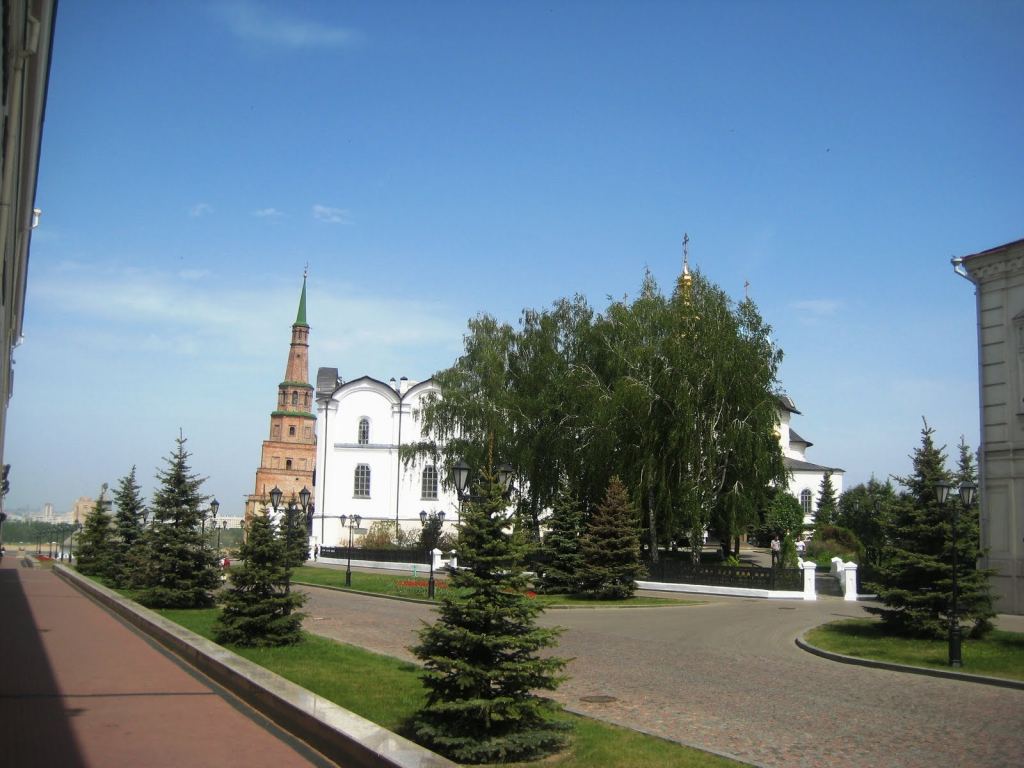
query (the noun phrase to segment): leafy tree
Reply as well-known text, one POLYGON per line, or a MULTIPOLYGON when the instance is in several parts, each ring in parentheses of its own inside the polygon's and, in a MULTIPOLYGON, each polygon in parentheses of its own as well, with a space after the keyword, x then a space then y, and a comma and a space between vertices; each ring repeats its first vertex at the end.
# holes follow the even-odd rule
MULTIPOLYGON (((387 549, 402 548, 408 545, 409 536, 401 526, 392 521, 378 520, 371 523, 367 533, 363 535, 360 546, 369 549, 387 549)), ((347 533, 343 537, 342 546, 348 546, 347 533)))
POLYGON ((539 651, 555 645, 559 630, 539 628, 534 622, 542 607, 524 594, 529 585, 521 564, 523 547, 504 529, 508 521, 503 513, 506 503, 494 478, 489 476, 482 490, 483 500, 466 505, 461 521, 460 542, 460 568, 451 575, 452 586, 465 595, 457 600, 447 594, 441 600, 437 622, 422 629, 413 651, 424 663, 423 680, 427 693, 427 704, 414 716, 413 728, 424 744, 462 763, 504 762, 533 759, 558 749, 565 743, 564 725, 551 719, 558 705, 535 694, 540 690, 553 690, 562 682, 559 673, 566 663, 563 659, 538 656, 539 651))
POLYGON ((298 643, 302 640, 301 624, 303 616, 298 610, 305 601, 305 594, 290 592, 290 571, 287 563, 288 557, 283 541, 275 533, 273 522, 266 515, 257 515, 252 519, 247 540, 242 546, 240 554, 242 562, 230 570, 231 587, 224 594, 222 611, 214 626, 215 641, 244 646, 278 646, 298 643))
POLYGON ((110 515, 106 510, 105 494, 108 485, 104 483, 98 498, 91 513, 87 517, 79 541, 79 545, 76 556, 78 569, 82 574, 106 578, 110 578, 116 573, 116 552, 110 515))
POLYGON ((128 587, 133 581, 133 574, 140 567, 141 545, 144 529, 146 510, 136 478, 136 468, 134 465, 128 474, 120 479, 114 494, 114 500, 117 510, 114 520, 115 535, 114 544, 115 556, 114 581, 118 587, 128 587))
POLYGON ((795 535, 803 529, 804 514, 803 509, 799 501, 788 492, 781 491, 776 492, 765 515, 765 525, 769 530, 782 536, 781 549, 781 563, 783 567, 792 567, 796 565, 795 535))
MULTIPOLYGON (((939 505, 935 491, 938 482, 948 483, 952 479, 945 467, 946 457, 944 448, 935 447, 932 429, 925 420, 921 435, 921 444, 912 455, 912 474, 895 479, 907 489, 893 505, 885 524, 886 545, 878 574, 878 585, 873 585, 884 607, 868 607, 869 611, 880 616, 890 631, 901 635, 939 638, 946 635, 949 625, 949 612, 952 601, 952 571, 951 520, 960 502, 952 492, 945 506, 939 505)), ((962 570, 961 619, 972 624, 972 635, 979 636, 991 628, 991 602, 987 595, 987 578, 972 565, 979 554, 977 528, 968 524, 959 538, 961 556, 967 555, 962 570)), ((974 472, 968 451, 966 462, 959 471, 969 478, 974 472)), ((971 522, 972 515, 964 514, 960 516, 971 522)))
POLYGON ((545 593, 573 594, 579 591, 582 568, 581 541, 582 516, 578 503, 566 492, 558 497, 548 521, 549 530, 544 540, 544 551, 546 555, 546 564, 538 582, 538 590, 545 593))
POLYGON ((193 474, 188 464, 189 453, 185 449, 186 438, 179 436, 175 451, 166 458, 167 468, 156 473, 160 485, 152 499, 153 526, 147 530, 145 539, 146 553, 145 567, 140 574, 141 589, 138 600, 148 607, 175 608, 210 607, 213 603, 212 590, 218 586, 220 578, 214 555, 205 544, 201 529, 205 513, 204 505, 208 497, 201 494, 200 489, 204 479, 193 474))
POLYGON ((613 477, 609 483, 605 499, 591 515, 587 522, 580 546, 582 565, 580 572, 581 592, 588 596, 599 599, 621 599, 631 597, 635 591, 635 581, 643 571, 639 558, 639 542, 636 532, 636 513, 629 500, 626 489, 618 477, 613 477))
POLYGON ((825 471, 820 487, 817 508, 815 515, 815 525, 834 525, 837 512, 837 503, 834 486, 832 482, 832 471, 825 471))
POLYGON ((860 484, 843 492, 839 500, 837 515, 837 524, 851 530, 864 545, 866 561, 874 566, 880 562, 885 542, 884 521, 896 498, 896 494, 891 481, 880 482, 873 477, 865 484, 860 484))

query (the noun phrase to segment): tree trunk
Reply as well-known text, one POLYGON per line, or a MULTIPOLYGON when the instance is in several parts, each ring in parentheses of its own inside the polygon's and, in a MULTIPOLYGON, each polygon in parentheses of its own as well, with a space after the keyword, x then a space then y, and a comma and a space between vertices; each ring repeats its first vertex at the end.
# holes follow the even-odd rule
POLYGON ((653 491, 648 489, 646 497, 646 502, 649 524, 650 559, 652 563, 657 563, 659 560, 658 545, 656 527, 656 522, 653 501, 653 491))

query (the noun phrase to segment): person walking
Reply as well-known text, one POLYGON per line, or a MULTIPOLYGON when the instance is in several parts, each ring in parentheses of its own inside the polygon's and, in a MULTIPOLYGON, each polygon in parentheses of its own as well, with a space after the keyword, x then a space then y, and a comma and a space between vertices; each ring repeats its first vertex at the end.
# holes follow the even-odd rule
POLYGON ((779 565, 781 554, 781 543, 777 534, 775 534, 772 539, 770 544, 771 550, 771 561, 773 569, 779 565))

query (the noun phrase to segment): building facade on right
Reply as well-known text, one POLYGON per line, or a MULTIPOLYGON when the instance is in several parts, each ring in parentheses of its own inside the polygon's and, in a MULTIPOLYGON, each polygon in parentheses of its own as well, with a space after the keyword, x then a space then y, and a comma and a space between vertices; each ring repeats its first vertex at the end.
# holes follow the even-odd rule
POLYGON ((993 586, 997 612, 1024 614, 1024 445, 1024 243, 1022 239, 981 252, 954 259, 954 269, 975 284, 977 301, 981 438, 980 455, 981 547, 985 554, 978 565, 994 570, 993 586))

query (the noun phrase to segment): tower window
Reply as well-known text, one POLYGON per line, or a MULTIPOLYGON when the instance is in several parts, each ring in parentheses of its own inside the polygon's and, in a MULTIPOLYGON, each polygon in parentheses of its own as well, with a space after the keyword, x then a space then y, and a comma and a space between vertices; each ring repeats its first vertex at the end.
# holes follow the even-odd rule
POLYGON ((295 426, 289 426, 289 436, 295 436, 296 434, 296 430, 295 426))
POLYGON ((292 469, 292 459, 286 459, 285 468, 288 469, 292 469))
POLYGON ((370 489, 371 471, 369 465, 365 464, 360 464, 355 468, 354 479, 354 497, 359 498, 370 498, 370 489))
POLYGON ((800 495, 800 502, 805 516, 811 515, 812 494, 810 490, 804 489, 800 495))
POLYGON ((358 431, 358 445, 367 445, 369 442, 369 421, 366 417, 359 420, 358 431))
POLYGON ((293 391, 292 393, 291 402, 292 405, 298 405, 298 392, 293 391))
POLYGON ((426 466, 423 470, 421 478, 421 498, 425 500, 436 500, 438 497, 438 477, 437 472, 434 466, 426 466))

